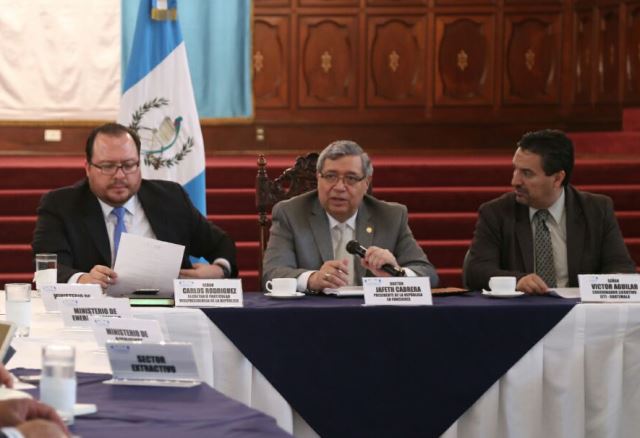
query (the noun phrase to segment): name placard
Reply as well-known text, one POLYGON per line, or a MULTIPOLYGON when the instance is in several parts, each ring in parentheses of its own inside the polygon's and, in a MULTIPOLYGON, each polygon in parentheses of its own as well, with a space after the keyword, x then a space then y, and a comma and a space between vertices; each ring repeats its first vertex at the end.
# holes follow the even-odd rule
POLYGON ((365 305, 388 305, 401 306, 432 305, 432 297, 429 277, 369 277, 363 279, 365 305))
POLYGON ((131 318, 118 318, 92 317, 91 322, 92 328, 98 345, 103 346, 109 341, 130 342, 155 343, 161 343, 165 341, 158 321, 154 320, 131 318))
POLYGON ((147 384, 152 386, 158 382, 191 382, 196 384, 200 382, 198 371, 193 352, 192 344, 175 342, 170 343, 148 344, 112 342, 106 342, 106 349, 112 369, 114 383, 126 384, 132 382, 131 384, 147 384))
POLYGON ((597 274, 593 275, 578 275, 581 302, 640 302, 640 293, 639 289, 640 283, 640 274, 597 274))
POLYGON ((175 307, 243 307, 243 297, 241 279, 175 279, 174 283, 175 307))
POLYGON ((66 298, 58 300, 58 307, 62 315, 65 327, 80 327, 91 328, 91 319, 94 317, 108 317, 112 318, 131 317, 131 309, 127 298, 66 298))
POLYGON ((98 298, 102 297, 102 290, 99 284, 77 284, 60 283, 56 284, 48 284, 43 286, 41 290, 41 296, 47 312, 51 312, 58 311, 58 307, 57 300, 63 298, 98 298))

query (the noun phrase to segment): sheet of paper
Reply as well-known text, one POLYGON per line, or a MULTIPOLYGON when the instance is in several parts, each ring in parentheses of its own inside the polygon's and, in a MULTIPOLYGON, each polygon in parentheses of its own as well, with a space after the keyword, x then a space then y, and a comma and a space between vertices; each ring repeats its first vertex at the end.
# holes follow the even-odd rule
POLYGON ((322 291, 326 294, 333 295, 340 297, 351 297, 364 296, 364 291, 362 286, 346 286, 338 288, 326 288, 322 291))
POLYGON ((173 293, 173 280, 178 277, 185 247, 184 246, 144 237, 123 232, 120 242, 114 270, 118 274, 117 283, 109 287, 107 293, 112 296, 127 295, 136 290, 143 289, 157 289, 162 293, 173 293))
POLYGON ((558 296, 562 298, 580 298, 580 292, 579 288, 571 288, 568 287, 564 288, 555 288, 549 293, 553 295, 554 293, 558 296))

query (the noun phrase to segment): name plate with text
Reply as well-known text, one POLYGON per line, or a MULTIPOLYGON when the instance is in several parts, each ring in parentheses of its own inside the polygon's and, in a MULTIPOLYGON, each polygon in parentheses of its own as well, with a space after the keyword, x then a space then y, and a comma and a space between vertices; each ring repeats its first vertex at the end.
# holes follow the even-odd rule
POLYGON ((639 289, 640 281, 640 274, 596 274, 592 275, 578 275, 581 302, 640 302, 640 293, 639 289))
POLYGON ((67 327, 78 327, 91 328, 91 319, 94 317, 107 317, 112 318, 131 317, 132 315, 128 298, 66 298, 58 300, 58 306, 63 318, 64 325, 67 327))
POLYGON ((174 282, 174 295, 176 307, 243 307, 243 299, 242 284, 240 279, 176 279, 174 282))
POLYGON ((44 285, 41 290, 41 296, 47 312, 59 311, 58 307, 57 300, 64 298, 98 298, 102 297, 102 290, 99 284, 85 284, 63 283, 56 284, 52 284, 44 285))
POLYGON ((368 277, 363 279, 363 284, 365 305, 386 305, 403 306, 432 305, 432 297, 429 277, 368 277))
POLYGON ((155 320, 132 318, 118 318, 92 317, 91 323, 97 343, 101 346, 105 345, 107 341, 130 342, 155 343, 160 343, 164 342, 164 337, 160 328, 159 322, 155 320))
POLYGON ((106 348, 112 370, 113 379, 104 383, 113 384, 151 386, 194 386, 200 384, 200 380, 193 352, 192 344, 178 342, 151 344, 107 342, 106 348))

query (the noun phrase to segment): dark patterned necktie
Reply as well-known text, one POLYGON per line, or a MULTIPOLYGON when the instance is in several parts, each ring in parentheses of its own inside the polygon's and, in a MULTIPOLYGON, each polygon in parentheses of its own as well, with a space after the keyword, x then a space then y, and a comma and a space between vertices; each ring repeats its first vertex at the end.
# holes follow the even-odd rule
POLYGON ((535 266, 536 274, 542 278, 548 287, 552 288, 556 286, 556 276, 551 239, 549 229, 546 223, 550 216, 548 210, 539 210, 534 214, 535 234, 534 238, 535 266))

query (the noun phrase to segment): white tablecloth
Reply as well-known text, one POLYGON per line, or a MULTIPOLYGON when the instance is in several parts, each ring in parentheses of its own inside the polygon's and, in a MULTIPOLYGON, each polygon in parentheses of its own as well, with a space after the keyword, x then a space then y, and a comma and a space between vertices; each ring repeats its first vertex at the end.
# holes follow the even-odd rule
MULTIPOLYGON (((640 429, 640 305, 606 304, 582 304, 577 306, 474 404, 443 436, 447 438, 496 437, 617 437, 638 437, 640 429)), ((201 311, 194 309, 134 308, 134 317, 158 319, 167 340, 192 342, 202 380, 228 396, 275 417, 280 427, 299 436, 314 436, 313 431, 291 408, 286 401, 215 325, 201 311)), ((64 329, 60 315, 45 313, 41 301, 37 299, 33 301, 34 314, 30 338, 14 339, 13 346, 18 351, 8 364, 9 368, 20 367, 39 368, 41 345, 55 341, 70 342, 77 347, 77 371, 107 373, 110 369, 105 351, 97 347, 91 331, 64 329)))

